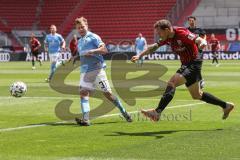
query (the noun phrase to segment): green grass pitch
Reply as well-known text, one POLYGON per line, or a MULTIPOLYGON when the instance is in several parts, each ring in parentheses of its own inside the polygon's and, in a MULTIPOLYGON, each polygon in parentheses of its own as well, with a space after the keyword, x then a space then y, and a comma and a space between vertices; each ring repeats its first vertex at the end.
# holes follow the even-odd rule
MULTIPOLYGON (((165 117, 159 122, 155 123, 145 119, 139 114, 135 112, 143 108, 153 108, 158 104, 159 96, 148 98, 139 98, 135 106, 129 106, 124 103, 128 111, 133 112, 134 119, 134 123, 127 123, 118 116, 111 116, 103 118, 99 118, 92 121, 93 126, 87 127, 76 126, 73 122, 57 123, 62 121, 55 116, 54 107, 62 98, 68 98, 74 101, 71 110, 74 114, 80 112, 78 96, 65 95, 53 91, 44 80, 47 76, 49 72, 49 63, 45 62, 42 67, 37 66, 37 70, 31 70, 31 62, 18 62, 0 63, 0 160, 99 160, 106 159, 113 160, 132 159, 141 160, 154 159, 158 160, 162 159, 211 160, 221 159, 233 160, 240 159, 240 127, 239 108, 240 102, 239 98, 240 88, 240 61, 220 61, 221 65, 218 67, 212 66, 210 61, 205 61, 202 72, 206 85, 205 90, 225 100, 234 102, 236 106, 235 110, 231 113, 229 118, 225 121, 221 120, 222 113, 221 108, 198 101, 192 100, 187 90, 182 86, 178 88, 174 98, 168 107, 164 112, 165 117), (27 94, 21 98, 14 98, 9 95, 9 87, 11 83, 19 80, 25 82, 28 87, 27 94)), ((154 61, 151 63, 159 63, 165 65, 169 70, 161 79, 165 80, 169 79, 171 75, 175 73, 179 66, 179 61, 154 61)), ((77 68, 67 79, 65 83, 79 84, 79 72, 77 68)), ((107 75, 110 79, 111 62, 108 61, 107 75)), ((100 102, 95 99, 90 100, 92 108, 100 102)), ((118 109, 114 109, 109 115, 118 113, 118 109)), ((136 77, 141 73, 137 72, 132 74, 136 77)), ((144 90, 149 88, 142 86, 140 89, 144 90)))

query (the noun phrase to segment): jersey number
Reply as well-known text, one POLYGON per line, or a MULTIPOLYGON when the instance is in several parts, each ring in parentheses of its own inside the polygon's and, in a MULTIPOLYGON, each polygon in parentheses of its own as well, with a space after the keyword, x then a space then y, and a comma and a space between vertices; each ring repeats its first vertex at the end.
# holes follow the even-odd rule
POLYGON ((107 87, 107 85, 105 81, 100 81, 99 84, 100 84, 102 89, 108 88, 107 87))

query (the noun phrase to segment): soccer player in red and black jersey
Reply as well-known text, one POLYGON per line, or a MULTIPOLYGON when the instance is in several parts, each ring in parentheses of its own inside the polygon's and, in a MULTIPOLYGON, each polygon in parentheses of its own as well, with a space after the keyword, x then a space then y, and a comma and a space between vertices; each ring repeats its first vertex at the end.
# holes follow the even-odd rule
POLYGON ((134 62, 140 58, 145 55, 150 54, 157 50, 161 46, 166 44, 170 45, 173 51, 180 56, 180 58, 182 65, 177 71, 170 79, 167 86, 165 91, 161 99, 157 108, 148 110, 142 110, 142 113, 147 117, 154 121, 159 121, 161 113, 173 98, 175 93, 176 87, 180 86, 185 84, 189 91, 193 99, 198 99, 211 104, 220 106, 223 110, 223 114, 222 118, 226 119, 234 107, 234 103, 226 102, 216 97, 209 93, 202 91, 199 85, 199 81, 201 76, 202 60, 199 53, 199 49, 203 49, 207 44, 206 40, 202 38, 197 36, 189 31, 188 29, 180 27, 173 27, 168 20, 163 19, 156 22, 154 26, 155 32, 159 35, 160 39, 158 42, 151 45, 144 51, 139 55, 133 56, 131 60, 134 62))
POLYGON ((71 56, 73 57, 77 55, 77 46, 78 40, 77 39, 77 35, 74 35, 72 40, 70 42, 70 46, 69 44, 71 52, 71 56))
POLYGON ((218 57, 218 50, 220 49, 220 45, 219 41, 212 32, 211 36, 211 40, 210 38, 209 44, 211 47, 211 49, 213 56, 212 64, 214 64, 215 60, 217 64, 216 66, 218 66, 219 65, 217 57, 218 57))
POLYGON ((35 62, 36 60, 39 61, 41 67, 42 63, 38 56, 39 54, 39 49, 41 46, 41 44, 37 38, 36 39, 34 33, 31 34, 30 43, 32 58, 32 69, 35 69, 35 62))
POLYGON ((69 48, 70 48, 71 53, 71 57, 70 62, 72 59, 74 65, 76 61, 80 58, 78 52, 77 47, 78 43, 78 39, 77 35, 74 35, 71 41, 70 42, 69 48))

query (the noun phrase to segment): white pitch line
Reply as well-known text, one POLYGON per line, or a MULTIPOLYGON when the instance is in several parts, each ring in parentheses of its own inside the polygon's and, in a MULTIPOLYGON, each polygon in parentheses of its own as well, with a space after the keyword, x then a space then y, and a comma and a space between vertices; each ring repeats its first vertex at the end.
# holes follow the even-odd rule
MULTIPOLYGON (((199 105, 205 104, 205 102, 198 102, 200 103, 196 103, 181 105, 171 106, 166 108, 166 109, 170 109, 179 108, 186 107, 190 106, 199 105)), ((118 113, 116 114, 114 114, 104 115, 97 118, 103 118, 116 116, 120 116, 122 114, 118 113)), ((141 111, 134 111, 130 112, 127 112, 131 114, 132 113, 138 113, 141 111)))
POLYGON ((47 126, 47 124, 43 124, 39 125, 32 125, 19 127, 13 128, 0 129, 0 132, 4 132, 11 131, 19 130, 23 129, 32 128, 38 127, 47 126))
POLYGON ((171 106, 165 109, 167 109, 178 108, 192 106, 197 105, 201 105, 207 103, 205 102, 201 102, 197 103, 187 104, 181 105, 171 106))
MULTIPOLYGON (((23 127, 10 128, 0 129, 0 132, 4 132, 11 131, 19 130, 31 128, 41 127, 45 126, 49 126, 49 124, 41 124, 37 125, 36 123, 36 125, 22 126, 23 127)), ((54 122, 56 123, 52 123, 55 124, 60 124, 65 122, 54 122)))
MULTIPOLYGON (((49 124, 41 124, 37 125, 34 125, 24 126, 12 128, 6 128, 0 129, 0 132, 5 132, 19 130, 31 128, 41 127, 45 126, 49 126, 49 124)), ((171 106, 166 108, 166 109, 170 109, 179 108, 186 107, 190 106, 199 105, 205 104, 205 102, 199 102, 201 103, 196 103, 181 105, 171 106)), ((116 116, 118 116, 121 114, 117 113, 119 114, 114 114, 104 115, 97 118, 97 119, 100 118, 104 118, 116 116)), ((57 122, 52 124, 58 124, 65 123, 63 120, 62 122, 57 122)), ((128 113, 132 114, 130 113, 137 113, 141 111, 133 111, 128 113)))
MULTIPOLYGON (((24 96, 26 97, 16 98, 17 99, 76 99, 80 100, 80 98, 76 97, 53 97, 49 96, 51 97, 46 97, 42 96, 36 97, 24 96)), ((160 100, 160 98, 136 98, 137 102, 139 100, 160 100)), ((12 99, 16 97, 8 96, 0 96, 0 99, 12 99)), ((195 100, 188 99, 190 100, 183 99, 180 99, 178 100, 174 100, 177 101, 197 101, 195 100)), ((128 100, 135 100, 133 99, 125 99, 128 100)))
MULTIPOLYGON (((81 98, 73 97, 50 97, 52 96, 48 97, 40 97, 42 96, 36 97, 30 97, 24 96, 26 97, 16 98, 17 99, 69 99, 67 98, 72 99, 79 99, 81 98)), ((0 99, 12 99, 16 97, 8 96, 0 96, 0 99)))

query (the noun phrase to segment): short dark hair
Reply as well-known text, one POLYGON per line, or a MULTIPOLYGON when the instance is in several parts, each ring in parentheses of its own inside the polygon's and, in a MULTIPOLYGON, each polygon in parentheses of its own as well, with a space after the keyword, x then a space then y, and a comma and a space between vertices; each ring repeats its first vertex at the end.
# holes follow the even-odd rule
POLYGON ((188 18, 188 20, 192 18, 192 19, 196 20, 196 17, 194 16, 188 16, 187 20, 188 18))
POLYGON ((83 17, 79 17, 81 18, 76 18, 75 21, 75 25, 84 23, 84 24, 88 25, 87 19, 83 17))
POLYGON ((157 21, 154 25, 155 30, 157 28, 159 28, 163 30, 167 28, 170 29, 172 26, 171 22, 169 20, 164 19, 157 21))

